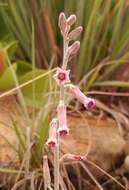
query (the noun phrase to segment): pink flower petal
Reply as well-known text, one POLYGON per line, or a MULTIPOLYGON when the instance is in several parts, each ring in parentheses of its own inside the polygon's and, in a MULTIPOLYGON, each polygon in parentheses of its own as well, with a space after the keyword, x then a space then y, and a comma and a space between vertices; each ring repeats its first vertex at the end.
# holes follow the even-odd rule
POLYGON ((53 76, 56 81, 58 85, 61 85, 59 86, 66 84, 64 83, 70 80, 69 77, 70 70, 64 70, 58 67, 54 76, 53 76))
POLYGON ((89 98, 82 93, 80 89, 76 86, 72 85, 72 88, 71 86, 70 90, 74 97, 75 98, 81 103, 88 109, 93 109, 94 108, 96 104, 95 105, 95 100, 91 98, 89 98))
POLYGON ((55 139, 50 138, 52 139, 48 139, 46 143, 49 148, 55 148, 57 145, 57 140, 55 139))
POLYGON ((58 106, 57 111, 58 115, 59 127, 57 132, 60 136, 64 136, 68 134, 69 132, 69 130, 67 126, 67 122, 66 109, 66 105, 65 107, 64 102, 61 101, 58 106))
POLYGON ((69 134, 69 128, 66 126, 62 126, 64 127, 59 127, 57 131, 58 134, 62 137, 63 137, 69 134))
POLYGON ((53 147, 57 146, 57 133, 58 125, 58 121, 55 117, 54 120, 53 118, 50 124, 49 133, 49 137, 46 143, 48 147, 49 146, 51 148, 55 148, 53 147))

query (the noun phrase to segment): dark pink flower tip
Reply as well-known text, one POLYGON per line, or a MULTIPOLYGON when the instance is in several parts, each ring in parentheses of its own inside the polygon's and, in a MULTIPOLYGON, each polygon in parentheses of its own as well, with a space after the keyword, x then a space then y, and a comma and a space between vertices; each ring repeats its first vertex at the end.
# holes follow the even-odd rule
POLYGON ((57 146, 57 142, 56 139, 54 140, 55 139, 51 140, 53 139, 48 139, 47 143, 46 143, 49 148, 55 148, 57 146))
POLYGON ((60 132, 59 130, 59 135, 62 137, 66 136, 68 134, 66 130, 61 130, 60 132))
POLYGON ((62 137, 64 137, 69 134, 69 130, 68 127, 62 127, 58 128, 58 129, 57 133, 62 137))
POLYGON ((68 153, 67 158, 74 161, 83 161, 84 160, 84 156, 71 154, 69 154, 68 153))
POLYGON ((84 159, 83 156, 78 155, 74 155, 73 158, 74 160, 78 161, 82 161, 84 159))
POLYGON ((88 109, 93 109, 94 108, 96 104, 94 99, 89 98, 85 100, 84 106, 88 109))

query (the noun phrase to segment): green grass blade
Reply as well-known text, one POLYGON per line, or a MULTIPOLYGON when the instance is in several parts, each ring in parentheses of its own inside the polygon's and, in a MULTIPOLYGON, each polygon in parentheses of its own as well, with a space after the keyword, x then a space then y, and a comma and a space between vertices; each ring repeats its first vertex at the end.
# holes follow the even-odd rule
POLYGON ((99 58, 103 56, 105 56, 106 48, 107 40, 107 36, 109 31, 110 19, 110 15, 111 1, 109 0, 110 1, 105 1, 104 8, 103 8, 104 10, 102 11, 99 25, 96 37, 96 40, 93 42, 96 43, 96 47, 95 52, 96 50, 93 61, 92 66, 96 65, 97 61, 99 61, 99 58), (98 39, 97 37, 98 35, 98 39), (103 55, 102 53, 103 51, 103 55))
POLYGON ((6 54, 6 58, 11 72, 14 80, 15 82, 15 84, 18 89, 17 91, 18 93, 19 100, 21 104, 23 110, 27 121, 28 123, 29 126, 30 124, 30 119, 27 109, 24 99, 21 89, 18 88, 19 84, 18 79, 15 72, 14 71, 13 67, 11 63, 7 53, 6 54))
POLYGON ((90 62, 90 58, 89 58, 91 55, 91 49, 93 45, 93 41, 94 35, 97 25, 97 21, 96 17, 100 6, 101 1, 100 0, 96 0, 95 2, 94 0, 94 4, 93 9, 91 13, 87 27, 85 30, 84 34, 84 38, 82 44, 80 55, 78 69, 78 80, 80 79, 81 75, 86 74, 88 71, 90 62), (89 43, 90 45, 90 51, 90 55, 88 55, 89 47, 89 43), (92 41, 91 45, 90 43, 91 37, 92 34, 92 41), (95 25, 95 29, 94 27, 95 25), (87 61, 88 59, 88 63, 87 61))
POLYGON ((125 88, 129 88, 129 82, 121 81, 113 81, 109 80, 111 81, 106 81, 98 82, 94 83, 94 86, 98 86, 107 87, 118 87, 125 88))
POLYGON ((92 74, 90 79, 88 81, 86 85, 85 90, 88 91, 90 87, 92 87, 97 79, 98 75, 99 77, 99 72, 101 69, 101 65, 99 65, 96 69, 94 73, 92 74))
POLYGON ((48 132, 48 128, 49 130, 48 125, 49 127, 48 122, 49 122, 48 115, 45 119, 44 117, 43 123, 42 121, 41 127, 39 131, 38 143, 37 144, 35 152, 36 153, 35 157, 36 157, 38 161, 42 161, 41 160, 43 156, 43 154, 44 144, 45 144, 48 132))
POLYGON ((18 6, 15 5, 17 5, 15 1, 9 0, 9 5, 11 12, 12 15, 14 19, 15 23, 17 27, 17 31, 18 29, 19 33, 22 33, 23 39, 23 41, 24 39, 26 43, 28 39, 28 35, 26 34, 28 34, 24 23, 22 19, 22 18, 19 13, 18 6))
POLYGON ((12 127, 16 135, 20 145, 24 150, 25 148, 25 140, 23 132, 20 128, 21 127, 17 126, 17 125, 12 119, 12 127))
POLYGON ((127 52, 124 56, 117 60, 113 60, 114 62, 114 64, 110 66, 109 65, 109 69, 108 67, 103 74, 99 77, 100 79, 98 80, 102 80, 106 78, 110 78, 113 74, 113 72, 117 70, 122 64, 127 64, 129 57, 129 52, 127 52))
POLYGON ((2 173, 15 174, 25 174, 25 172, 23 171, 16 170, 12 169, 0 168, 0 172, 2 173))
MULTIPOLYGON (((35 67, 36 69, 35 60, 35 28, 33 18, 32 20, 32 70, 33 72, 32 79, 34 79, 36 75, 35 74, 35 67)), ((36 97, 36 93, 35 95, 36 91, 35 93, 36 90, 35 83, 32 83, 32 99, 34 103, 35 104, 36 97)), ((34 107, 31 109, 33 109, 32 118, 32 125, 34 128, 35 114, 35 106, 34 104, 34 107)))
POLYGON ((112 37, 110 45, 111 50, 112 54, 113 57, 115 54, 115 50, 117 45, 117 41, 119 40, 122 24, 122 22, 124 10, 125 4, 125 0, 120 0, 117 2, 119 3, 115 5, 118 6, 118 9, 116 9, 117 12, 116 21, 114 25, 112 37))

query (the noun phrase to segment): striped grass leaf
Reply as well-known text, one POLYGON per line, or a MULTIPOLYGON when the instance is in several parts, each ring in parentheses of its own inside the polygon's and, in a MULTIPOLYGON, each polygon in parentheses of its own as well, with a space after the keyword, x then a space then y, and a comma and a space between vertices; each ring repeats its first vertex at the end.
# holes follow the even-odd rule
POLYGON ((86 31, 85 29, 83 40, 81 49, 79 62, 78 69, 79 73, 78 74, 78 80, 80 77, 80 75, 84 74, 84 70, 86 74, 88 70, 89 69, 90 59, 88 53, 91 53, 88 51, 92 51, 90 50, 89 49, 89 44, 90 44, 90 48, 92 48, 92 45, 95 31, 97 26, 97 21, 96 17, 97 19, 97 14, 100 7, 101 1, 99 0, 98 0, 94 1, 94 3, 93 8, 87 25, 86 31), (91 45, 89 40, 92 40, 92 42, 91 45), (95 25, 96 27, 94 27, 95 25))
POLYGON ((87 92, 90 88, 91 87, 93 86, 98 77, 100 71, 102 67, 101 66, 101 65, 97 67, 94 72, 91 76, 87 82, 86 87, 85 85, 85 89, 87 92))
POLYGON ((99 80, 103 80, 107 78, 110 78, 113 74, 113 72, 117 70, 121 65, 129 63, 128 62, 129 56, 129 52, 126 52, 122 57, 117 60, 114 60, 114 64, 110 66, 109 64, 109 66, 105 71, 99 78, 99 80))
POLYGON ((25 174, 25 171, 21 171, 13 169, 1 168, 0 169, 1 174, 2 173, 15 174, 19 174, 22 175, 20 174, 25 174))
POLYGON ((19 142, 19 144, 22 148, 24 151, 25 147, 25 138, 23 130, 21 130, 21 128, 17 125, 19 124, 15 124, 17 123, 13 120, 15 119, 12 119, 12 128, 14 131, 16 135, 19 142))
POLYGON ((124 12, 125 4, 125 0, 119 0, 117 4, 116 5, 117 8, 115 9, 114 7, 115 12, 112 14, 116 14, 116 18, 115 23, 113 27, 112 38, 111 37, 110 48, 112 53, 112 57, 115 52, 116 46, 117 46, 117 42, 119 39, 121 33, 122 23, 124 12))
POLYGON ((47 138, 49 127, 48 129, 49 123, 49 118, 47 115, 44 119, 44 116, 41 122, 41 125, 40 126, 37 140, 37 144, 35 150, 35 157, 38 162, 39 163, 42 159, 43 154, 44 150, 44 146, 47 138))
POLYGON ((102 54, 102 50, 104 52, 103 55, 105 56, 106 49, 105 44, 107 44, 107 36, 109 31, 110 19, 110 14, 111 4, 111 0, 107 1, 105 1, 103 5, 103 9, 100 14, 101 14, 100 21, 98 29, 99 30, 95 33, 97 34, 96 36, 95 43, 96 41, 96 46, 95 51, 96 51, 94 56, 92 66, 94 67, 99 59, 101 59, 102 54))

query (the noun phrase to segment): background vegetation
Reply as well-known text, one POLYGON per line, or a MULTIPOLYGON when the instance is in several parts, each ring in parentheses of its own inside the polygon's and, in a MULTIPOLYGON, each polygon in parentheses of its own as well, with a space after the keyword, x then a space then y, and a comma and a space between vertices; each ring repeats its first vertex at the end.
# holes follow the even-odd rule
MULTIPOLYGON (((48 130, 48 125, 50 114, 54 108, 53 102, 56 103, 56 97, 57 89, 52 79, 52 75, 55 67, 61 65, 62 59, 62 40, 57 23, 59 14, 63 10, 67 16, 71 14, 77 14, 77 25, 83 25, 83 32, 80 38, 81 44, 80 52, 77 57, 71 60, 68 67, 71 69, 72 76, 71 80, 75 83, 79 84, 84 91, 90 93, 91 89, 100 93, 102 92, 107 93, 107 92, 119 94, 122 92, 123 96, 126 96, 129 85, 129 4, 127 0, 80 0, 82 1, 74 0, 21 0, 1 0, 0 3, 0 92, 7 91, 7 93, 17 92, 22 111, 19 113, 23 116, 24 125, 27 129, 24 128, 20 129, 17 122, 12 117, 12 127, 15 131, 19 142, 19 146, 17 151, 20 159, 24 161, 20 171, 15 170, 14 173, 25 176, 33 174, 33 168, 38 168, 35 171, 35 178, 39 179, 42 176, 40 167, 44 149, 43 150, 48 130), (28 114, 28 105, 32 108, 31 114, 28 114)), ((5 170, 5 172, 12 172, 12 170, 5 170)), ((4 94, 0 97, 4 96, 6 92, 4 94)))
POLYGON ((105 86, 128 87, 128 77, 126 73, 128 68, 129 48, 128 42, 129 28, 128 30, 129 18, 129 8, 128 1, 124 0, 115 1, 111 0, 107 1, 95 0, 97 1, 89 0, 83 0, 79 2, 74 0, 68 1, 60 1, 56 0, 50 1, 35 1, 31 0, 27 2, 25 0, 21 1, 13 0, 14 1, 6 0, 2 1, 8 5, 1 6, 1 17, 4 22, 1 33, 1 40, 16 40, 18 47, 16 56, 17 55, 18 59, 23 59, 29 62, 32 62, 31 49, 32 45, 31 41, 32 19, 34 23, 35 40, 36 64, 39 68, 49 69, 52 57, 54 59, 53 66, 60 65, 61 61, 62 47, 62 41, 57 24, 58 16, 61 11, 64 11, 67 15, 72 14, 77 14, 77 25, 83 25, 84 30, 81 39, 81 50, 78 59, 74 59, 69 65, 76 74, 73 77, 76 82, 78 82, 92 70, 92 74, 89 76, 89 80, 84 85, 85 90, 87 90, 94 86, 105 86))

